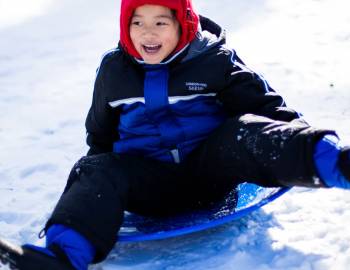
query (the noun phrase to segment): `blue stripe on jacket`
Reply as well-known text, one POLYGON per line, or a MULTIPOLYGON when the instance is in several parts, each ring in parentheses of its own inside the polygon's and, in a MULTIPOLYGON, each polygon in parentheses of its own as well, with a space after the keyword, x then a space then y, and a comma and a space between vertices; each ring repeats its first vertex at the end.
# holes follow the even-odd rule
POLYGON ((169 105, 168 87, 169 85, 169 71, 167 65, 155 66, 149 66, 145 65, 144 94, 145 103, 138 101, 129 105, 123 104, 118 129, 120 136, 120 140, 114 143, 114 151, 118 153, 127 153, 140 155, 168 162, 180 162, 192 151, 216 128, 227 118, 223 109, 217 102, 215 96, 211 95, 199 95, 187 100, 180 100, 169 105))

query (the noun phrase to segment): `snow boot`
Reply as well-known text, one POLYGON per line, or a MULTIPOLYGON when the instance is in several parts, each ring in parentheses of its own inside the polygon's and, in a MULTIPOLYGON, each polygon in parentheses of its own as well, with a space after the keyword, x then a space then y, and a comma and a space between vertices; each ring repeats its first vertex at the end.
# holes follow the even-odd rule
POLYGON ((341 173, 345 176, 348 181, 350 182, 350 147, 344 147, 341 151, 339 155, 339 160, 338 162, 341 173))
POLYGON ((70 264, 68 260, 61 260, 56 257, 44 254, 45 253, 28 248, 24 247, 16 246, 4 240, 0 239, 0 269, 19 270, 75 270, 75 268, 70 264))

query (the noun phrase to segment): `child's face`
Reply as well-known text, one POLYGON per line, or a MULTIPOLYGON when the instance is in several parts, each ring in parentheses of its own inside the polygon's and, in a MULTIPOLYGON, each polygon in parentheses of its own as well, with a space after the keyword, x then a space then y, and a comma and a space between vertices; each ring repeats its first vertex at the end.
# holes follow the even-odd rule
POLYGON ((130 27, 130 36, 136 50, 147 64, 158 64, 171 54, 177 46, 180 38, 180 27, 178 22, 170 9, 166 7, 155 5, 143 5, 136 9, 131 20, 130 27))

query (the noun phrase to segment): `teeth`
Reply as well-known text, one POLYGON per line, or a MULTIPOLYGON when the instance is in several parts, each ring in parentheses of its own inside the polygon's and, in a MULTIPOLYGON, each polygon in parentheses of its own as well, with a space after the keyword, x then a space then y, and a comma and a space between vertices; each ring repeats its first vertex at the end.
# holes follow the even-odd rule
POLYGON ((156 48, 160 46, 158 45, 144 45, 145 47, 150 48, 156 48))
POLYGON ((150 53, 156 53, 160 50, 161 46, 162 45, 143 45, 145 52, 150 53))

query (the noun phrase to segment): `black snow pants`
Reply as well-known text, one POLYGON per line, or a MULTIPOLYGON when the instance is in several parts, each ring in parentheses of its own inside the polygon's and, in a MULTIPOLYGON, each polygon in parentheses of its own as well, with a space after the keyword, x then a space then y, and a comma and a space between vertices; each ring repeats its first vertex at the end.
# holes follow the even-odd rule
POLYGON ((265 186, 292 186, 323 187, 322 181, 318 178, 313 161, 314 144, 326 134, 334 134, 333 131, 313 128, 300 120, 289 122, 276 121, 268 118, 250 114, 246 114, 226 121, 180 164, 172 164, 136 156, 107 153, 84 157, 76 163, 71 172, 65 189, 51 217, 46 224, 46 230, 53 224, 61 224, 72 228, 84 235, 94 246, 97 252, 95 262, 103 260, 112 249, 117 240, 117 234, 123 220, 124 210, 145 215, 162 216, 203 207, 224 197, 237 183, 250 182, 265 186))

